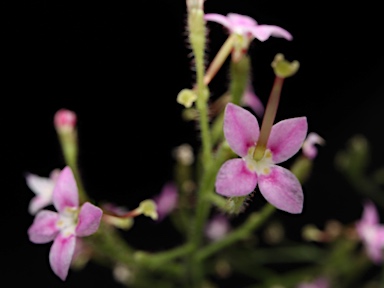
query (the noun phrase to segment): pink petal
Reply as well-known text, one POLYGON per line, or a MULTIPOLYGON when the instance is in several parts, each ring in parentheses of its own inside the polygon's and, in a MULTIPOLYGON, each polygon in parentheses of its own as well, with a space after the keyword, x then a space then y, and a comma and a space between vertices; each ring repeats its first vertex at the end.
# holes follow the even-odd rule
POLYGON ((69 166, 66 166, 61 172, 58 178, 55 186, 53 192, 53 203, 56 209, 60 212, 66 207, 78 207, 78 190, 74 176, 69 166))
POLYGON ((231 24, 227 17, 219 14, 213 13, 209 13, 204 15, 204 19, 207 21, 212 21, 220 24, 229 29, 231 29, 231 24))
POLYGON ((88 202, 86 202, 81 207, 78 219, 78 223, 76 227, 76 236, 83 237, 88 236, 94 233, 98 230, 100 222, 102 215, 102 210, 98 207, 88 202))
POLYGON ((162 189, 161 193, 155 197, 154 198, 156 205, 158 216, 158 221, 161 221, 165 216, 169 214, 176 208, 178 201, 178 193, 176 185, 172 183, 166 183, 162 189))
POLYGON ((238 155, 242 157, 246 156, 250 147, 254 146, 259 136, 260 131, 258 123, 254 115, 245 109, 232 103, 228 103, 225 108, 224 121, 224 134, 227 141, 232 150, 238 155))
POLYGON ((58 213, 52 211, 46 210, 41 210, 36 216, 33 223, 28 230, 28 233, 30 241, 37 244, 47 243, 53 240, 56 236, 59 230, 56 225, 56 224, 59 219, 58 213))
POLYGON ((244 196, 249 194, 254 191, 257 184, 257 176, 255 172, 251 172, 246 166, 246 162, 242 159, 232 159, 225 162, 221 167, 217 175, 215 185, 217 193, 229 197, 233 197, 244 196))
POLYGON ((383 252, 382 247, 374 245, 366 245, 365 248, 368 256, 374 263, 379 264, 382 262, 382 254, 383 252))
POLYGON ((293 173, 286 169, 282 167, 273 164, 270 168, 270 172, 267 176, 263 174, 259 175, 259 188, 261 193, 268 202, 274 206, 279 209, 293 214, 297 214, 302 212, 303 204, 303 193, 301 185, 296 177, 293 173))
POLYGON ((53 271, 60 279, 64 281, 67 276, 74 252, 76 240, 76 236, 72 234, 68 236, 66 236, 59 234, 54 241, 52 246, 50 250, 49 259, 51 267, 53 271))
POLYGON ((250 29, 253 27, 257 26, 257 21, 252 18, 248 16, 234 13, 229 13, 228 12, 227 17, 233 28, 235 26, 239 26, 245 28, 250 29))
POLYGON ((290 158, 298 152, 302 146, 306 136, 308 127, 307 126, 307 117, 298 117, 284 120, 279 122, 273 126, 268 141, 267 146, 271 151, 273 155, 273 159, 274 163, 280 163, 285 161, 290 158))
POLYGON ((264 111, 264 107, 262 103, 258 97, 257 97, 252 88, 249 84, 248 87, 246 89, 242 99, 243 105, 246 106, 250 107, 255 113, 255 114, 261 118, 263 115, 264 111))
POLYGON ((366 201, 364 204, 364 208, 362 217, 361 221, 365 224, 363 225, 375 225, 379 223, 379 217, 378 212, 374 204, 370 201, 366 201))
POLYGON ((316 133, 312 132, 310 133, 309 133, 306 139, 303 144, 302 149, 303 154, 308 158, 310 159, 314 159, 317 155, 317 146, 316 148, 315 144, 323 145, 325 142, 325 140, 316 133))
POLYGON ((278 26, 272 25, 258 25, 258 26, 251 29, 251 32, 255 38, 256 38, 260 41, 264 42, 265 41, 271 36, 284 38, 289 41, 293 39, 292 35, 289 32, 282 28, 278 26))
POLYGON ((29 188, 37 195, 44 194, 52 194, 52 193, 55 183, 52 179, 44 177, 41 177, 37 175, 29 173, 27 173, 26 176, 26 183, 29 188))
POLYGON ((28 209, 30 214, 34 215, 35 214, 40 210, 45 207, 51 204, 52 204, 52 199, 50 196, 49 198, 41 196, 36 196, 32 198, 29 204, 29 205, 28 209))

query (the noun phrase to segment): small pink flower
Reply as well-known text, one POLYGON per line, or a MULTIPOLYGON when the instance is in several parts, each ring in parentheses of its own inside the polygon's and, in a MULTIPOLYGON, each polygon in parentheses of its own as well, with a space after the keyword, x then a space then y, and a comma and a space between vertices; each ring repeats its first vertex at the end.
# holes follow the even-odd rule
POLYGON ((320 277, 311 282, 307 282, 299 284, 297 287, 298 288, 329 288, 330 286, 329 282, 326 278, 320 277))
POLYGON ((218 172, 215 185, 217 193, 229 197, 245 196, 253 192, 258 184, 260 191, 264 198, 278 209, 291 213, 301 213, 303 204, 303 191, 300 183, 294 174, 288 170, 275 164, 286 161, 299 151, 305 138, 307 131, 307 121, 306 117, 293 118, 281 121, 273 126, 271 131, 263 158, 259 160, 254 160, 253 155, 260 132, 259 125, 256 118, 247 110, 231 103, 228 103, 225 110, 224 121, 224 134, 227 141, 232 150, 242 158, 229 160, 224 163, 218 172))
POLYGON ((58 176, 61 170, 58 169, 54 169, 50 174, 49 178, 39 176, 31 173, 27 173, 25 177, 27 186, 35 193, 35 197, 31 198, 28 209, 30 214, 34 215, 40 210, 45 207, 52 204, 52 193, 58 176))
POLYGON ((77 118, 76 114, 72 111, 65 109, 60 109, 55 113, 54 120, 54 124, 56 128, 56 130, 62 131, 63 130, 68 130, 70 131, 74 129, 76 125, 77 119, 77 118))
POLYGON ((309 133, 306 139, 303 144, 302 149, 303 154, 308 158, 310 159, 314 159, 317 155, 317 149, 315 145, 316 144, 323 145, 325 144, 325 140, 317 134, 313 132, 309 133))
POLYGON ((162 220, 176 208, 178 201, 178 193, 176 185, 170 182, 164 185, 160 194, 154 197, 154 202, 156 203, 156 207, 158 216, 158 221, 162 220))
POLYGON ((252 85, 249 83, 247 86, 243 96, 241 100, 242 101, 242 105, 245 106, 249 107, 254 111, 257 116, 262 117, 264 112, 264 107, 262 103, 253 90, 252 85))
POLYGON ((230 224, 228 220, 228 218, 223 215, 216 215, 207 223, 205 231, 205 236, 212 241, 216 241, 221 239, 226 235, 227 235, 231 228, 230 229, 230 224))
POLYGON ((288 40, 292 40, 292 36, 289 32, 282 28, 277 26, 271 25, 260 25, 251 17, 233 13, 230 13, 225 16, 218 14, 213 13, 211 14, 205 14, 205 20, 210 21, 216 22, 222 25, 228 29, 231 33, 235 33, 245 37, 252 38, 252 37, 256 38, 262 42, 266 40, 271 36, 284 38, 288 40))
POLYGON ((379 216, 377 211, 373 203, 368 200, 364 205, 364 209, 362 217, 356 224, 357 232, 365 247, 367 253, 369 257, 373 262, 377 264, 381 263, 383 259, 384 237, 384 225, 379 223, 379 216))
POLYGON ((58 213, 47 210, 40 211, 36 216, 33 223, 28 231, 30 241, 37 244, 47 243, 53 240, 53 244, 50 250, 49 259, 51 267, 55 274, 63 280, 65 280, 74 254, 77 237, 83 237, 88 236, 96 232, 99 226, 102 215, 101 209, 88 202, 79 207, 78 189, 71 169, 68 166, 63 169, 58 177, 52 196, 53 204, 58 213))

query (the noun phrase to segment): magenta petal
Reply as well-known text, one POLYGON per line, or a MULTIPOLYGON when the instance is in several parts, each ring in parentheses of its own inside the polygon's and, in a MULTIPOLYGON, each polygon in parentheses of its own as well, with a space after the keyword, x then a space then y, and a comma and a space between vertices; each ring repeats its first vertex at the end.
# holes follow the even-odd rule
POLYGON ((282 167, 273 164, 270 168, 270 174, 266 175, 259 175, 259 188, 261 193, 268 202, 274 206, 279 209, 293 214, 297 214, 302 212, 303 204, 303 197, 304 199, 302 188, 300 183, 294 174, 288 170, 282 167))
POLYGON ((78 190, 74 176, 69 166, 66 166, 61 172, 58 178, 55 186, 53 192, 53 203, 56 209, 60 212, 66 207, 78 207, 78 190))
POLYGON ((374 225, 379 224, 379 216, 376 208, 374 204, 370 201, 366 201, 364 205, 364 208, 362 217, 361 221, 365 224, 363 225, 374 225))
POLYGON ((273 155, 273 160, 275 164, 280 163, 285 161, 290 158, 297 153, 300 149, 306 137, 307 132, 308 128, 307 123, 307 117, 298 117, 284 120, 279 122, 273 126, 268 141, 267 146, 271 151, 273 155))
POLYGON ((257 25, 259 26, 253 28, 251 31, 254 37, 258 39, 260 41, 265 41, 271 36, 284 38, 289 41, 293 39, 292 35, 289 32, 282 28, 278 26, 272 25, 257 25))
POLYGON ((30 241, 37 244, 47 243, 53 240, 56 236, 59 230, 56 225, 56 224, 59 219, 58 213, 52 211, 46 210, 41 210, 36 216, 33 223, 28 230, 28 233, 30 241))
POLYGON ((52 246, 50 250, 49 259, 51 267, 53 271, 60 279, 64 281, 66 279, 74 252, 76 240, 76 236, 72 234, 66 237, 60 233, 54 241, 52 246))
POLYGON ((255 172, 248 170, 246 166, 246 162, 242 159, 232 159, 225 162, 221 167, 217 175, 215 185, 217 193, 229 197, 233 197, 244 196, 249 194, 254 191, 257 184, 257 176, 255 172))
POLYGON ((237 26, 237 27, 241 27, 246 29, 250 29, 253 27, 257 26, 257 21, 252 18, 248 16, 234 13, 228 13, 227 16, 227 18, 230 22, 232 27, 237 26))
POLYGON ((245 109, 232 103, 228 103, 225 108, 224 121, 224 134, 227 141, 232 150, 238 155, 242 157, 246 156, 250 147, 254 146, 259 136, 260 131, 258 122, 255 116, 245 109))
POLYGON ((102 215, 102 210, 98 207, 88 202, 86 202, 81 207, 78 219, 78 223, 76 227, 76 236, 83 237, 88 236, 94 233, 98 230, 100 222, 102 215))
POLYGON ((158 216, 158 221, 161 221, 166 216, 172 212, 176 207, 178 202, 178 192, 177 188, 175 184, 171 182, 164 184, 164 186, 160 194, 153 198, 154 202, 155 200, 158 216))
POLYGON ((248 85, 243 96, 242 101, 243 105, 246 106, 250 107, 255 113, 257 116, 262 117, 264 112, 264 107, 261 101, 260 100, 253 91, 251 85, 248 85))
POLYGON ((226 16, 221 15, 219 14, 213 13, 209 13, 204 15, 204 19, 207 21, 212 21, 220 24, 224 26, 229 29, 231 29, 231 25, 226 16))

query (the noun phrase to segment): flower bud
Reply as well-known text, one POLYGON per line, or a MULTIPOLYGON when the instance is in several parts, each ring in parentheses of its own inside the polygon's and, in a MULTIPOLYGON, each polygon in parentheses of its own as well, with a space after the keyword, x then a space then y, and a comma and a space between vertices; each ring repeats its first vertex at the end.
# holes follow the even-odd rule
POLYGON ((68 132, 73 131, 76 125, 77 119, 77 118, 76 114, 72 111, 65 109, 59 109, 55 114, 54 119, 54 123, 55 127, 58 132, 68 132))

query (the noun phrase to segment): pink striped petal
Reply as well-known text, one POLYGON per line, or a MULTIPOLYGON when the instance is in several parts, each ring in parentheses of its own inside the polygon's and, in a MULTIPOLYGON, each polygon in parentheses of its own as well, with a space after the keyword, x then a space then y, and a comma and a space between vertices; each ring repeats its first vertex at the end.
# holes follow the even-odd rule
POLYGON ((277 37, 283 38, 289 41, 293 39, 292 35, 289 32, 282 28, 278 26, 272 25, 259 25, 256 27, 251 28, 251 32, 255 38, 256 38, 260 41, 264 42, 272 36, 277 37))
POLYGON ((294 214, 298 214, 302 212, 303 204, 303 193, 301 185, 296 177, 293 173, 286 169, 282 167, 273 164, 270 168, 270 173, 267 175, 259 174, 259 188, 261 193, 268 202, 277 208, 286 212, 294 214))
POLYGON ((254 115, 245 109, 232 103, 228 103, 225 108, 224 121, 224 134, 227 141, 232 150, 238 155, 242 157, 246 156, 250 147, 254 146, 259 136, 260 131, 258 123, 254 115))
POLYGON ((273 155, 273 160, 275 164, 280 163, 285 161, 290 158, 298 152, 302 146, 306 136, 308 127, 307 126, 307 117, 298 117, 284 120, 279 122, 273 126, 269 137, 267 146, 271 151, 273 155))
POLYGON ((51 241, 55 238, 58 233, 59 229, 57 228, 56 224, 59 219, 58 213, 52 211, 46 210, 41 210, 36 216, 33 223, 28 230, 28 233, 30 241, 37 244, 47 243, 51 241))
POLYGON ((209 13, 204 15, 204 19, 207 21, 210 21, 218 23, 229 29, 231 29, 231 24, 227 17, 219 14, 213 13, 209 13))
POLYGON ((70 167, 66 166, 61 172, 57 180, 55 187, 53 191, 53 203, 58 212, 62 211, 66 207, 78 207, 79 203, 78 194, 78 190, 74 176, 70 167))
POLYGON ((98 207, 88 202, 87 202, 82 205, 82 206, 80 210, 78 221, 78 223, 76 227, 76 236, 83 237, 88 236, 94 233, 98 230, 100 222, 102 215, 102 210, 98 207))
POLYGON ((66 279, 75 249, 76 238, 73 234, 66 236, 59 234, 54 241, 50 251, 49 257, 50 265, 53 271, 60 279, 64 281, 66 279))
POLYGON ((242 159, 232 159, 225 162, 221 167, 217 175, 215 185, 217 193, 229 197, 233 197, 244 196, 249 194, 254 191, 257 184, 257 176, 255 172, 251 172, 246 166, 246 162, 242 159))
POLYGON ((364 208, 362 217, 361 221, 362 221, 364 225, 374 225, 379 224, 379 217, 378 212, 374 204, 370 201, 366 201, 364 205, 364 208))

